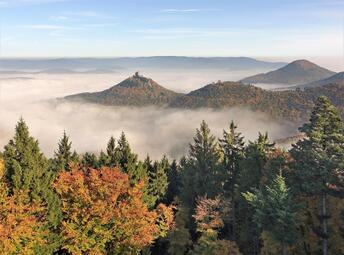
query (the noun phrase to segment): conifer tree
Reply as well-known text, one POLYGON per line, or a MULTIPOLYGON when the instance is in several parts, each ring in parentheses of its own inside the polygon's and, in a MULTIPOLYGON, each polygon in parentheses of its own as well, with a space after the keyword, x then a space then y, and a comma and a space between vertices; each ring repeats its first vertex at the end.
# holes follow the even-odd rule
POLYGON ((247 202, 241 194, 251 190, 253 188, 259 188, 264 175, 264 167, 268 160, 269 156, 275 149, 274 144, 269 141, 268 134, 263 134, 259 133, 258 139, 253 142, 249 142, 248 146, 245 149, 245 158, 241 161, 240 168, 241 169, 238 180, 238 187, 236 197, 236 202, 237 208, 235 217, 237 222, 236 226, 237 242, 244 253, 251 254, 258 254, 260 247, 259 242, 260 231, 255 226, 252 221, 253 215, 254 212, 247 202))
POLYGON ((187 205, 191 206, 195 206, 195 199, 199 196, 203 196, 207 195, 209 198, 213 198, 221 192, 222 188, 220 157, 215 138, 210 132, 208 125, 203 121, 199 129, 196 130, 196 136, 194 137, 194 141, 190 146, 188 157, 185 160, 181 166, 182 182, 180 197, 182 202, 187 205))
POLYGON ((145 200, 149 207, 154 207, 156 203, 163 200, 165 196, 167 189, 168 185, 167 176, 167 171, 169 164, 167 159, 165 156, 160 162, 156 160, 153 164, 148 155, 144 163, 144 169, 146 169, 147 174, 146 181, 145 196, 145 200))
POLYGON ((232 213, 231 222, 231 236, 234 241, 236 234, 235 230, 236 222, 235 214, 236 212, 235 189, 238 183, 238 180, 240 168, 240 163, 244 157, 244 151, 245 147, 244 138, 241 133, 236 131, 237 127, 232 120, 230 124, 229 131, 223 131, 223 138, 218 140, 219 141, 223 156, 223 165, 224 169, 223 173, 224 175, 223 180, 224 178, 223 192, 226 197, 230 197, 231 201, 231 215, 232 213))
POLYGON ((309 123, 304 124, 299 130, 307 136, 302 140, 298 141, 293 147, 290 152, 295 162, 291 166, 295 171, 295 188, 304 195, 317 198, 319 202, 319 211, 321 226, 321 231, 316 231, 322 242, 322 255, 328 255, 328 239, 331 234, 328 228, 328 222, 331 212, 328 211, 329 207, 329 196, 343 195, 344 157, 344 125, 336 109, 326 97, 319 97, 316 102, 314 109, 311 115, 309 123))
POLYGON ((118 165, 118 159, 116 151, 116 142, 114 137, 112 136, 111 135, 109 142, 108 140, 107 148, 106 150, 108 159, 107 166, 112 167, 118 165))
POLYGON ((292 197, 290 189, 286 185, 285 180, 281 175, 277 175, 270 185, 266 186, 263 190, 255 189, 251 192, 247 192, 243 194, 245 198, 254 208, 254 215, 253 219, 259 228, 267 230, 271 234, 272 238, 281 244, 282 248, 281 250, 283 255, 287 255, 288 251, 288 246, 294 243, 297 237, 296 228, 297 223, 296 220, 298 206, 292 197))
MULTIPOLYGON (((51 186, 54 180, 55 175, 53 171, 51 171, 48 161, 40 150, 37 140, 30 136, 28 127, 22 118, 21 118, 16 126, 14 136, 5 147, 4 156, 6 175, 9 185, 10 192, 29 191, 29 199, 42 203, 47 204, 47 211, 48 229, 55 229, 58 225, 61 217, 60 200, 53 190, 51 186)), ((47 245, 45 252, 52 248, 56 244, 47 245)), ((56 238, 56 236, 52 233, 48 238, 56 238)))
POLYGON ((109 156, 108 158, 107 154, 102 151, 101 151, 99 156, 98 163, 99 167, 104 167, 108 166, 109 167, 110 165, 109 160, 109 156))
POLYGON ((188 216, 190 213, 188 212, 188 208, 184 207, 180 206, 178 206, 178 211, 175 216, 175 226, 169 234, 168 237, 169 246, 168 249, 168 254, 173 255, 181 255, 188 254, 192 246, 192 242, 190 233, 187 225, 188 223, 188 216))
POLYGON ((93 153, 86 152, 83 156, 82 159, 82 165, 86 167, 88 167, 95 168, 95 169, 99 168, 99 164, 97 156, 93 153))
POLYGON ((118 145, 115 150, 115 154, 118 160, 118 166, 126 173, 130 173, 135 166, 137 161, 137 155, 133 153, 132 152, 129 144, 124 133, 125 132, 122 132, 120 137, 118 140, 118 145))
POLYGON ((113 142, 111 139, 109 143, 108 150, 111 146, 111 155, 115 155, 114 156, 114 161, 117 167, 118 167, 125 173, 129 175, 132 182, 136 182, 140 180, 144 180, 147 175, 146 169, 143 163, 138 160, 138 155, 132 152, 130 145, 123 131, 120 137, 117 142, 117 146, 113 154, 113 142))
POLYGON ((70 142, 69 137, 64 130, 63 135, 58 144, 58 149, 55 153, 53 163, 54 161, 54 167, 56 171, 65 170, 69 170, 69 164, 73 162, 77 162, 78 158, 76 151, 72 152, 72 142, 70 142))
POLYGON ((167 187, 165 203, 167 204, 171 204, 175 199, 177 196, 179 192, 180 184, 180 174, 179 167, 176 161, 177 160, 173 160, 171 164, 168 169, 167 173, 167 177, 168 187, 167 187))
POLYGON ((43 184, 42 180, 46 178, 50 178, 53 176, 48 171, 48 162, 41 152, 38 146, 38 141, 31 137, 27 126, 22 117, 17 124, 15 130, 15 135, 5 147, 4 156, 8 181, 14 189, 32 189, 31 195, 35 198, 39 198, 40 191, 44 188, 39 184, 43 184))

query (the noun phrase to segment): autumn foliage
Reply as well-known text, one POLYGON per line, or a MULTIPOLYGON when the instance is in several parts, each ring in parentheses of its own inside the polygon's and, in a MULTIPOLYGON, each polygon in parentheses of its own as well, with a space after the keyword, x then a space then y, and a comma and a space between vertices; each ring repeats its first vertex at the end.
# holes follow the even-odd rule
POLYGON ((64 240, 64 248, 73 254, 108 254, 109 250, 114 254, 136 254, 143 248, 151 244, 157 237, 166 235, 172 223, 173 219, 172 209, 163 205, 159 205, 156 210, 149 211, 146 205, 142 200, 144 183, 140 182, 134 185, 130 183, 128 175, 120 171, 118 168, 84 169, 75 168, 68 172, 61 172, 54 185, 56 191, 60 196, 62 200, 62 209, 63 215, 62 228, 61 232, 64 240))
POLYGON ((44 213, 43 207, 37 203, 29 200, 27 192, 23 191, 15 191, 13 195, 9 195, 7 184, 4 180, 4 165, 2 161, 0 161, 0 254, 6 254, 10 255, 15 254, 23 254, 27 255, 36 254, 37 249, 45 244, 46 233, 43 229, 45 222, 43 221, 44 213))

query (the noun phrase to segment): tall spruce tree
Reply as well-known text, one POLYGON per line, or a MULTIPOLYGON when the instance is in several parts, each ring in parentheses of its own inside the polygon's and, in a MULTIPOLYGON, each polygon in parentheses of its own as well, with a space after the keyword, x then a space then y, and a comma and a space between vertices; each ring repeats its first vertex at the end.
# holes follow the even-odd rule
POLYGON ((76 152, 72 152, 72 143, 69 139, 69 135, 68 137, 66 133, 64 130, 62 138, 59 140, 57 152, 56 150, 55 153, 53 162, 54 166, 54 170, 58 171, 63 170, 69 170, 69 164, 73 162, 77 162, 78 160, 78 156, 76 152))
POLYGON ((181 166, 182 183, 181 187, 180 196, 181 201, 186 205, 193 207, 198 196, 203 196, 207 195, 209 198, 213 198, 222 191, 222 174, 220 160, 220 156, 215 137, 210 132, 208 125, 203 121, 199 129, 196 130, 196 134, 194 138, 194 142, 190 144, 189 153, 185 160, 181 166))
POLYGON ((132 152, 129 143, 126 138, 124 132, 122 132, 120 137, 118 140, 118 145, 116 148, 115 154, 118 160, 118 164, 125 173, 129 173, 133 171, 134 170, 132 169, 136 167, 137 159, 137 155, 133 153, 132 152))
POLYGON ((236 219, 235 217, 236 211, 235 190, 238 183, 238 179, 240 170, 240 163, 244 157, 244 151, 245 147, 244 138, 241 133, 236 131, 237 127, 232 120, 230 124, 229 131, 223 130, 223 138, 218 140, 219 142, 223 156, 223 166, 224 170, 223 172, 224 176, 223 177, 224 181, 223 190, 225 197, 230 198, 231 202, 231 215, 232 213, 231 222, 231 236, 232 240, 235 240, 236 234, 235 228, 236 226, 236 219))
POLYGON ((295 186, 302 194, 312 197, 317 197, 319 202, 319 212, 321 227, 321 231, 316 231, 321 240, 322 244, 321 250, 323 255, 328 255, 328 239, 331 234, 328 228, 328 220, 331 214, 329 211, 329 196, 343 195, 344 157, 344 125, 336 109, 326 97, 319 97, 316 102, 314 109, 311 115, 309 123, 304 124, 299 130, 305 134, 305 138, 297 142, 290 151, 294 161, 291 168, 295 169, 295 177, 296 179, 295 186))
POLYGON ((153 164, 148 155, 144 163, 144 167, 147 172, 146 186, 145 195, 145 200, 149 207, 153 208, 157 203, 162 201, 165 197, 166 192, 168 187, 167 172, 169 165, 167 158, 165 156, 160 162, 156 160, 153 164))
POLYGON ((240 171, 238 179, 238 186, 235 197, 237 207, 236 212, 236 228, 237 242, 244 254, 252 254, 254 255, 259 254, 260 248, 260 232, 252 221, 254 212, 252 208, 243 197, 242 194, 255 188, 259 188, 264 175, 264 167, 268 160, 269 156, 275 149, 274 144, 269 141, 268 134, 263 134, 259 133, 258 139, 253 142, 249 142, 248 146, 245 149, 245 157, 240 163, 240 171))
POLYGON ((82 157, 82 158, 81 162, 84 167, 93 168, 97 169, 98 168, 100 167, 99 161, 97 156, 93 153, 86 152, 82 157))
POLYGON ((245 198, 254 208, 254 215, 253 219, 259 228, 266 230, 271 235, 273 239, 280 243, 282 247, 281 250, 283 255, 288 255, 288 246, 292 244, 296 241, 297 237, 296 229, 297 223, 296 219, 298 207, 292 196, 290 189, 286 186, 285 179, 279 174, 272 182, 262 190, 254 189, 253 192, 247 192, 243 194, 245 198))
MULTIPOLYGON (((23 190, 28 191, 30 199, 47 204, 47 218, 50 225, 46 226, 50 229, 55 229, 58 225, 61 217, 60 202, 59 198, 52 189, 52 184, 56 175, 51 169, 48 161, 40 150, 37 140, 30 136, 28 127, 21 117, 15 128, 15 134, 14 136, 5 147, 4 156, 6 175, 9 185, 10 191, 19 190, 23 190)), ((56 241, 56 235, 52 234, 48 236, 50 237, 49 244, 38 253, 41 254, 49 254, 52 249, 56 248, 53 239, 56 241)))
POLYGON ((100 155, 99 153, 98 164, 101 167, 112 167, 112 166, 109 161, 109 158, 106 153, 104 153, 101 149, 100 155))
POLYGON ((171 204, 176 198, 179 192, 180 184, 180 174, 179 167, 176 161, 177 160, 173 160, 168 169, 167 174, 167 179, 168 185, 166 193, 166 197, 164 201, 167 204, 171 204))
POLYGON ((133 182, 136 182, 140 180, 144 180, 147 176, 147 170, 144 165, 139 159, 138 161, 138 155, 133 152, 127 139, 124 132, 122 132, 120 137, 117 142, 117 146, 115 149, 115 156, 116 166, 120 167, 122 171, 128 174, 133 182))
POLYGON ((193 142, 189 147, 189 152, 187 156, 181 160, 180 167, 180 171, 181 185, 179 191, 179 196, 180 204, 188 214, 186 218, 185 226, 189 229, 191 236, 197 236, 196 224, 194 219, 192 216, 196 207, 197 198, 206 196, 211 199, 222 193, 222 186, 223 182, 222 177, 222 167, 218 145, 215 137, 211 133, 207 124, 203 121, 199 129, 196 129, 196 134, 193 140, 193 142))
POLYGON ((106 151, 107 153, 106 157, 107 156, 108 157, 107 162, 107 166, 112 167, 118 165, 118 159, 116 151, 116 142, 114 137, 112 136, 111 136, 108 142, 106 151))
POLYGON ((168 250, 168 254, 173 255, 182 255, 189 254, 192 246, 192 241, 190 233, 187 225, 188 225, 189 216, 190 212, 187 211, 190 209, 180 206, 178 206, 178 210, 175 216, 175 228, 169 233, 168 238, 169 245, 168 250))

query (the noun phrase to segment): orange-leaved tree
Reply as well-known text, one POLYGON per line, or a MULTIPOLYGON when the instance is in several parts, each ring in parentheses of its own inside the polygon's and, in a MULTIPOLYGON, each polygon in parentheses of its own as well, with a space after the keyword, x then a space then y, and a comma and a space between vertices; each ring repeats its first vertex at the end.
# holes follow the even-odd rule
POLYGON ((15 191, 10 196, 7 184, 4 177, 4 163, 0 159, 0 254, 12 255, 16 254, 35 255, 46 243, 46 232, 44 231, 45 219, 44 209, 41 205, 30 200, 26 191, 15 191))
POLYGON ((63 248, 76 255, 81 254, 136 254, 145 247, 151 244, 157 237, 166 235, 173 221, 172 209, 163 205, 159 205, 155 210, 149 211, 142 199, 143 193, 144 183, 140 182, 135 185, 131 184, 128 175, 122 172, 117 168, 102 168, 98 170, 89 168, 85 169, 76 167, 68 172, 61 172, 58 177, 54 185, 56 192, 61 196, 63 217, 61 233, 64 240, 63 248))

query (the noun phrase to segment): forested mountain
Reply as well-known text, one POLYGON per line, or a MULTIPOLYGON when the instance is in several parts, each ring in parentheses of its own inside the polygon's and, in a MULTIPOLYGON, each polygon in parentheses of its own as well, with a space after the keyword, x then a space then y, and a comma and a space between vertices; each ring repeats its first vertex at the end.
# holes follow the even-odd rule
POLYGON ((208 85, 200 89, 193 91, 186 95, 179 97, 170 104, 171 107, 194 108, 206 107, 215 108, 238 107, 246 107, 255 111, 259 111, 267 113, 273 117, 279 119, 285 119, 295 121, 304 121, 309 115, 310 111, 314 105, 314 100, 318 97, 322 95, 328 96, 338 108, 341 114, 344 115, 344 84, 330 84, 322 87, 314 88, 306 88, 305 90, 269 91, 250 85, 245 85, 239 82, 220 82, 208 85))
POLYGON ((309 83, 304 84, 302 85, 298 85, 291 88, 298 88, 315 87, 324 86, 324 85, 337 83, 338 84, 344 84, 344 72, 340 72, 335 74, 334 75, 329 77, 325 79, 323 79, 309 83))
POLYGON ((299 122, 307 119, 317 97, 323 95, 328 96, 339 110, 342 115, 344 114, 344 84, 330 84, 321 87, 307 88, 303 90, 269 91, 250 85, 246 85, 241 82, 219 82, 210 84, 187 94, 180 94, 166 89, 150 79, 136 74, 117 85, 101 92, 79 94, 66 97, 67 100, 80 100, 93 103, 120 106, 124 105, 129 106, 144 106, 153 105, 170 107, 175 108, 219 108, 246 107, 254 111, 264 112, 277 119, 299 122))
POLYGON ((160 106, 168 104, 180 95, 161 86, 157 83, 151 79, 143 77, 136 73, 135 75, 108 89, 100 92, 90 93, 85 93, 69 96, 65 98, 68 100, 85 100, 89 102, 102 104, 107 105, 120 105, 135 106, 158 105, 160 106))
MULTIPOLYGON (((299 128, 302 135, 298 137, 290 150, 282 150, 269 140, 268 134, 259 133, 255 140, 247 142, 233 121, 223 131, 221 137, 215 137, 206 122, 202 122, 189 146, 187 154, 179 160, 171 161, 165 157, 152 161, 148 155, 143 161, 133 151, 124 133, 117 139, 111 136, 104 150, 96 154, 88 152, 80 154, 73 150, 70 138, 64 131, 52 158, 48 158, 41 152, 38 140, 32 137, 24 120, 20 119, 15 129, 14 136, 0 153, 0 254, 9 255, 24 254, 47 255, 59 254, 72 255, 96 254, 103 255, 114 254, 137 255, 141 254, 162 255, 292 255, 301 254, 344 255, 344 123, 328 98, 322 96, 316 99, 309 120, 299 128)), ((192 95, 201 95, 200 91, 192 95)))
POLYGON ((319 66, 306 60, 297 60, 279 69, 267 73, 259 74, 252 76, 246 78, 241 81, 247 83, 252 83, 285 84, 303 84, 308 83, 327 78, 335 74, 335 73, 319 66))

